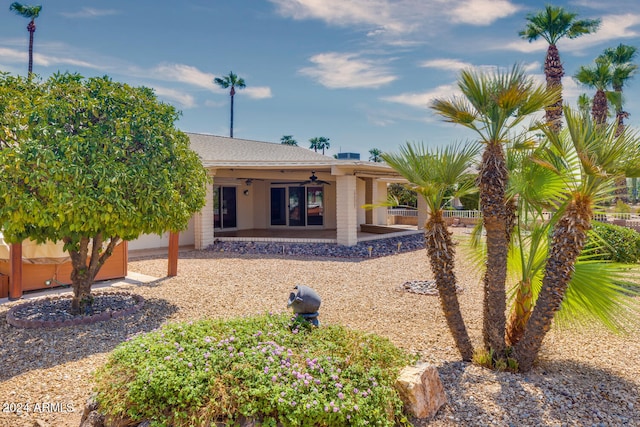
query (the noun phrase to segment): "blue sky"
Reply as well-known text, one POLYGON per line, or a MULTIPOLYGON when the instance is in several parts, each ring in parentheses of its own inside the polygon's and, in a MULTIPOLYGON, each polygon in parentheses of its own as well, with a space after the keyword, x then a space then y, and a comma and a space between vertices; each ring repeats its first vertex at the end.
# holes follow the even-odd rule
MULTIPOLYGON (((229 92, 215 86, 211 81, 232 71, 245 79, 247 87, 235 95, 234 137, 276 142, 284 135, 293 135, 301 147, 309 147, 308 139, 322 135, 331 139, 328 153, 357 152, 366 160, 370 148, 392 151, 409 140, 437 146, 474 137, 467 130, 441 121, 427 106, 434 97, 449 97, 456 93, 456 79, 461 67, 510 67, 518 61, 533 76, 543 82, 543 66, 546 49, 545 41, 530 43, 517 35, 526 24, 525 15, 543 8, 546 2, 509 0, 233 0, 129 1, 57 0, 24 3, 42 4, 43 10, 36 21, 34 71, 44 78, 57 71, 72 71, 87 76, 107 75, 130 84, 154 88, 160 99, 176 106, 183 114, 177 125, 181 130, 229 136, 229 92)), ((553 1, 553 4, 578 13, 580 18, 602 18, 602 25, 598 33, 573 40, 561 40, 558 45, 565 68, 565 99, 573 105, 579 93, 593 94, 591 90, 577 86, 571 77, 580 65, 589 65, 602 50, 621 43, 640 46, 640 1, 621 0, 611 3, 600 0, 553 1)), ((0 70, 25 75, 27 70, 28 20, 10 12, 8 1, 0 15, 0 70)), ((640 81, 634 80, 626 88, 626 110, 632 113, 628 123, 637 128, 640 121, 640 81)))

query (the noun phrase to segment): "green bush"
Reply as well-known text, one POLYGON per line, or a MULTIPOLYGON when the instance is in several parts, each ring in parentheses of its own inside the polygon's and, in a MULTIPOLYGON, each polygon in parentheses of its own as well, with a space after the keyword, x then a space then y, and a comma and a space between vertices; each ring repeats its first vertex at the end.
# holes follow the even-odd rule
POLYGON ((623 202, 622 200, 618 199, 614 208, 614 212, 617 213, 631 213, 631 206, 623 202))
POLYGON ((637 263, 640 259, 640 233, 628 228, 607 223, 593 222, 593 227, 589 234, 583 253, 597 260, 607 260, 615 262, 631 264, 637 263))
POLYGON ((116 348, 105 365, 96 372, 96 388, 99 407, 111 419, 125 423, 150 420, 152 426, 179 426, 210 425, 215 422, 236 423, 243 417, 257 420, 264 426, 383 426, 410 425, 402 411, 403 405, 393 385, 401 368, 415 361, 409 354, 397 348, 384 338, 336 326, 311 327, 309 323, 286 314, 250 317, 225 321, 203 320, 186 324, 170 324, 157 331, 136 337, 116 348))

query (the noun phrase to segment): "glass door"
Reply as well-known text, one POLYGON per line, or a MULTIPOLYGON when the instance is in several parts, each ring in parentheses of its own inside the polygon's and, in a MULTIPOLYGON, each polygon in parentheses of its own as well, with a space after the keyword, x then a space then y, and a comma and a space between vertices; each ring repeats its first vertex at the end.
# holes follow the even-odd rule
POLYGON ((218 229, 231 228, 237 227, 237 210, 236 187, 228 187, 214 186, 214 206, 214 228, 218 229))
POLYGON ((305 226, 305 187, 298 186, 296 187, 288 187, 289 193, 289 207, 288 205, 289 213, 289 226, 305 226))

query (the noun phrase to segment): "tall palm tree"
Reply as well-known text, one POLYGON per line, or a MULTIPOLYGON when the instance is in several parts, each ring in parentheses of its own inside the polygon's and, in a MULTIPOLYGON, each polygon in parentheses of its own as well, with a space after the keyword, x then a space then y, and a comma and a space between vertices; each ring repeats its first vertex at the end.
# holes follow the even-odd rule
POLYGON ((412 188, 425 199, 428 210, 428 218, 425 224, 425 244, 438 290, 441 306, 448 326, 463 360, 472 361, 473 349, 461 312, 456 292, 456 279, 454 270, 455 248, 443 217, 443 208, 447 201, 447 195, 453 193, 455 198, 469 192, 471 186, 464 187, 456 186, 469 174, 468 170, 476 158, 480 150, 479 144, 455 145, 442 149, 428 150, 422 145, 413 145, 409 143, 405 146, 401 147, 399 153, 385 153, 381 156, 387 163, 410 182, 412 188))
MULTIPOLYGON (((619 136, 624 130, 625 126, 624 121, 629 115, 623 108, 623 87, 627 81, 631 79, 637 72, 638 66, 633 62, 638 52, 638 48, 634 46, 620 44, 614 48, 608 48, 603 52, 602 56, 608 59, 613 67, 612 74, 612 85, 614 92, 610 98, 616 109, 616 115, 617 131, 619 136)), ((616 193, 617 197, 627 204, 628 201, 628 189, 626 183, 626 177, 621 177, 616 184, 616 193)), ((634 182, 634 189, 637 178, 633 178, 634 182)))
POLYGON ((620 175, 629 164, 637 164, 638 160, 637 155, 638 137, 629 132, 616 137, 616 124, 607 127, 582 118, 581 114, 565 108, 567 131, 559 134, 549 130, 544 130, 549 142, 548 157, 539 162, 563 178, 568 196, 558 210, 558 219, 554 225, 541 289, 534 309, 527 323, 522 339, 513 347, 521 370, 526 371, 531 368, 539 352, 543 339, 550 328, 554 317, 560 308, 575 270, 575 266, 585 244, 593 215, 594 208, 610 190, 616 176, 620 175))
POLYGON ((612 83, 613 75, 610 62, 607 58, 600 56, 596 60, 593 66, 581 66, 574 75, 574 79, 580 83, 590 88, 596 89, 592 104, 592 117, 594 122, 598 125, 605 125, 608 113, 608 101, 606 93, 608 86, 612 83))
MULTIPOLYGON (((528 14, 526 18, 528 23, 525 29, 519 32, 520 36, 530 42, 534 41, 541 37, 549 44, 545 61, 544 71, 548 88, 562 87, 562 79, 564 71, 557 46, 557 42, 564 37, 571 39, 597 31, 600 25, 600 20, 594 20, 588 19, 578 20, 576 13, 567 12, 564 8, 547 5, 545 9, 534 14, 528 14)), ((546 106, 545 118, 555 131, 560 131, 562 124, 562 96, 554 104, 546 106)))
POLYGON ((505 357, 506 293, 505 289, 507 257, 511 234, 515 221, 515 205, 513 200, 506 197, 506 186, 508 178, 503 145, 511 141, 513 128, 531 114, 556 102, 559 97, 559 89, 556 85, 549 89, 536 85, 533 80, 525 75, 521 67, 516 65, 508 72, 498 71, 490 75, 479 73, 472 70, 464 70, 459 78, 458 86, 465 98, 437 99, 430 106, 447 121, 465 126, 478 134, 484 148, 478 181, 480 189, 480 202, 486 236, 487 253, 484 280, 484 299, 483 334, 485 349, 497 360, 505 357))
POLYGON ((286 145, 297 146, 298 144, 296 140, 294 139, 292 135, 283 135, 281 138, 281 144, 286 145))
POLYGON ((230 113, 230 137, 233 138, 234 107, 235 88, 241 89, 246 87, 244 79, 239 77, 231 71, 228 75, 221 78, 215 78, 213 82, 222 88, 225 89, 230 87, 230 96, 231 100, 230 113))
POLYGON ((35 6, 25 5, 18 2, 13 2, 10 6, 10 10, 15 12, 17 14, 26 18, 30 20, 27 29, 29 32, 29 50, 28 75, 31 75, 33 67, 33 48, 34 34, 36 29, 35 20, 39 15, 40 11, 42 10, 42 6, 40 5, 35 6))
POLYGON ((613 67, 612 76, 612 86, 615 92, 620 95, 620 103, 616 112, 619 134, 624 130, 624 119, 629 116, 622 108, 622 94, 624 84, 635 75, 639 66, 633 63, 638 53, 638 48, 634 46, 620 44, 614 48, 606 48, 602 56, 608 59, 613 67))
POLYGON ((369 156, 369 161, 374 162, 381 162, 382 160, 382 154, 383 154, 381 150, 376 148, 373 148, 369 150, 370 158, 369 156))
POLYGON ((310 144, 310 149, 314 149, 315 152, 319 151, 317 150, 322 150, 322 154, 324 155, 326 149, 330 148, 329 138, 320 136, 322 137, 314 137, 309 140, 310 144))

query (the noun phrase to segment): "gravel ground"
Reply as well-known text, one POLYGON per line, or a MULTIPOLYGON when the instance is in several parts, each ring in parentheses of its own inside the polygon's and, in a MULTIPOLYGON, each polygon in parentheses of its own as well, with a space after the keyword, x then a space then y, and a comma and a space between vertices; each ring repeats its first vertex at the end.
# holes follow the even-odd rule
MULTIPOLYGON (((296 258, 271 255, 241 255, 208 251, 195 251, 181 255, 178 277, 161 279, 142 285, 123 285, 117 288, 141 295, 146 299, 145 307, 133 315, 107 322, 56 329, 18 329, 6 324, 6 313, 16 302, 0 305, 0 426, 78 426, 84 403, 91 393, 92 372, 105 361, 110 351, 119 343, 137 333, 152 330, 165 322, 286 311, 287 297, 297 283, 313 287, 323 299, 319 319, 323 324, 338 323, 386 336, 399 346, 420 353, 422 359, 436 365, 443 381, 449 402, 433 420, 416 424, 425 426, 640 426, 640 325, 628 336, 616 336, 595 326, 588 330, 553 330, 546 338, 538 365, 528 374, 498 373, 460 362, 451 337, 446 328, 437 297, 402 291, 404 282, 431 280, 425 249, 385 257, 359 260, 316 258, 296 258), (30 403, 30 410, 16 413, 17 406, 30 403)), ((459 260, 457 274, 462 290, 459 296, 465 318, 475 345, 481 341, 482 290, 478 272, 470 263, 459 260)), ((128 270, 161 278, 167 273, 166 259, 148 258, 130 262, 128 270)))

